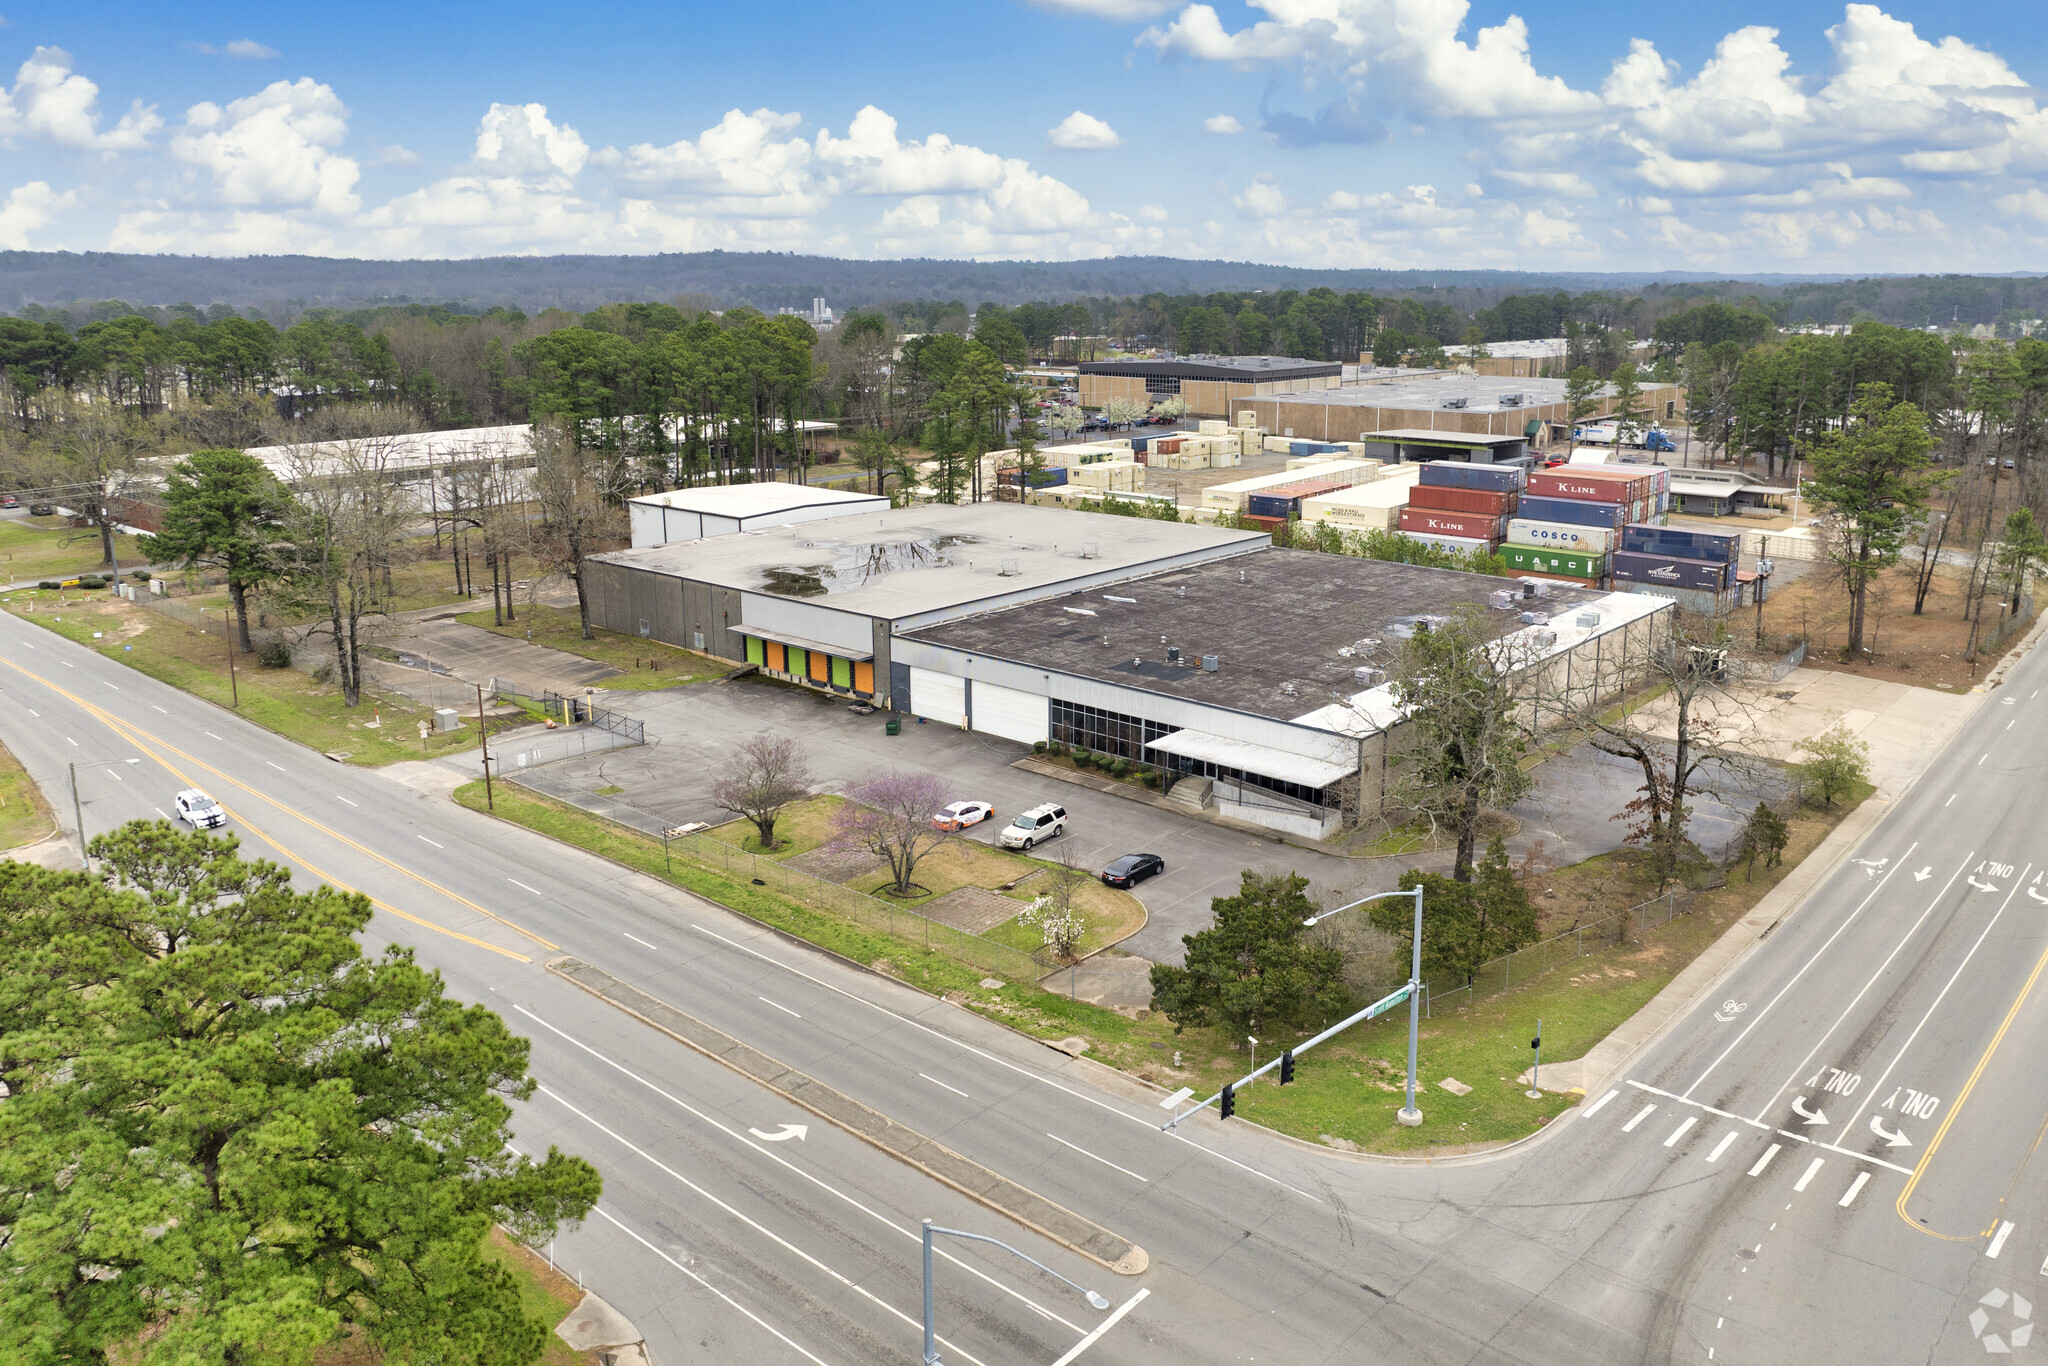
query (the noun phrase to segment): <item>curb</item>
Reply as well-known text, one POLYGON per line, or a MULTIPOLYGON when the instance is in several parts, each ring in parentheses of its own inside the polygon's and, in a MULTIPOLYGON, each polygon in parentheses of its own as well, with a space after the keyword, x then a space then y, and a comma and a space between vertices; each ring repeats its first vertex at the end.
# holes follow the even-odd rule
POLYGON ((595 967, 567 956, 549 960, 545 969, 633 1017, 974 1200, 1119 1275, 1140 1275, 1150 1266, 1146 1250, 837 1091, 595 967))

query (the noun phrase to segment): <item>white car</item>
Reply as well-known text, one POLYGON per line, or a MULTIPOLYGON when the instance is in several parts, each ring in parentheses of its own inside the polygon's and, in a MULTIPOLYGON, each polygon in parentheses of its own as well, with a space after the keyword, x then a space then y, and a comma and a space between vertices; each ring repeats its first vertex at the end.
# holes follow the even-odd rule
POLYGON ((227 817, 223 808, 207 794, 197 788, 183 790, 177 793, 174 799, 174 806, 180 819, 192 824, 195 829, 208 829, 225 825, 227 817))
POLYGON ((1030 850, 1033 845, 1055 837, 1064 832, 1067 816, 1065 809, 1057 804, 1047 803, 1023 812, 1000 832, 999 840, 1003 847, 1030 850))
POLYGON ((993 813, 992 805, 986 802, 960 801, 951 804, 933 816, 933 825, 940 830, 954 832, 976 825, 988 819, 993 813))

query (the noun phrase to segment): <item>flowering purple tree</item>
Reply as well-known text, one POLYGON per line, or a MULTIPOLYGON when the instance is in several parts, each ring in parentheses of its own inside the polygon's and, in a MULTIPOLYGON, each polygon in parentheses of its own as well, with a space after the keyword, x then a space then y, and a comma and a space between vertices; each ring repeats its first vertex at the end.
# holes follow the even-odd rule
POLYGON ((873 775, 849 786, 844 793, 848 800, 835 811, 836 843, 862 848, 887 861, 893 878, 892 891, 901 897, 914 891, 912 877, 918 862, 951 836, 933 825, 933 815, 945 804, 946 788, 939 778, 926 773, 897 771, 873 775))
POLYGON ((783 809, 807 796, 814 781, 803 748, 792 739, 764 732, 746 739, 729 757, 716 774, 710 795, 717 806, 755 824, 763 852, 774 850, 776 821, 783 809))

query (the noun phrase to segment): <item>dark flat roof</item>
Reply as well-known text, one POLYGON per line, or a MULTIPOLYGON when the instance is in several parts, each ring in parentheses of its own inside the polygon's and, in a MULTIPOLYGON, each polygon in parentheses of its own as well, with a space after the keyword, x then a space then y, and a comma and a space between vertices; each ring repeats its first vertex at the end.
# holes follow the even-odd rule
POLYGON ((1084 374, 1256 382, 1272 380, 1342 376, 1343 364, 1274 356, 1194 356, 1171 359, 1140 359, 1083 362, 1078 368, 1084 374))
MULTIPOLYGON (((1488 595, 1517 581, 1346 556, 1275 548, 905 633, 907 638, 1279 719, 1295 720, 1361 690, 1354 669, 1390 665, 1417 615, 1449 615, 1460 603, 1480 607, 1502 635, 1521 627, 1517 613, 1489 608, 1488 595), (1219 672, 1207 674, 1196 667, 1203 653, 1220 655, 1219 672), (1168 664, 1162 639, 1180 648, 1183 664, 1168 664)), ((1608 595, 1553 581, 1543 607, 1555 615, 1608 595)))

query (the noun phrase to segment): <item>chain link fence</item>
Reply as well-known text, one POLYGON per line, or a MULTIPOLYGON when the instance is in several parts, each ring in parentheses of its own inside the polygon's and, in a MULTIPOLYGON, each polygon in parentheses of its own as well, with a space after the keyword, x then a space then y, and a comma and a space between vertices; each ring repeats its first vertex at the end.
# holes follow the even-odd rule
POLYGON ((1497 994, 1545 972, 1664 925, 1687 910, 1696 892, 1674 886, 1658 897, 1590 923, 1579 926, 1480 966, 1467 984, 1447 991, 1432 991, 1425 983, 1424 1002, 1426 1012, 1439 1002, 1458 1009, 1482 997, 1497 994))

